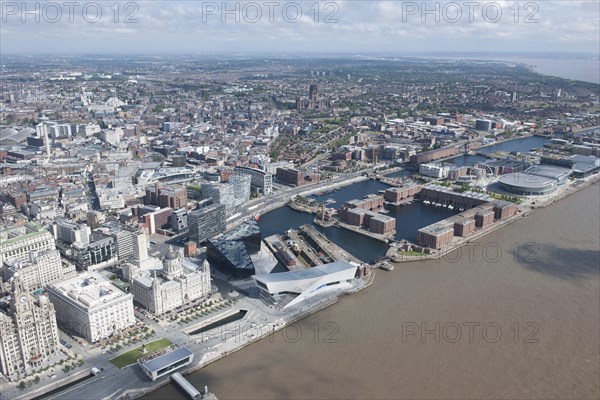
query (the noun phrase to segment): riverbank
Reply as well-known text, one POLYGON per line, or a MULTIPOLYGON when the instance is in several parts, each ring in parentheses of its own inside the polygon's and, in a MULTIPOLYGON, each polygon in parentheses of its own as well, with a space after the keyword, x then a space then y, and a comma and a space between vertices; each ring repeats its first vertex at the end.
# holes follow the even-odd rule
MULTIPOLYGON (((357 399, 469 399, 562 398, 597 399, 600 392, 599 382, 600 276, 598 261, 599 238, 598 183, 570 195, 568 201, 557 202, 488 235, 477 250, 456 259, 445 258, 403 264, 392 272, 377 272, 374 289, 347 296, 334 306, 323 310, 296 324, 305 334, 293 343, 279 335, 272 341, 263 340, 240 353, 211 365, 189 378, 195 383, 206 385, 224 398, 253 400, 282 398, 357 399), (314 328, 335 325, 334 341, 325 341, 323 328, 315 341, 314 328), (488 243, 503 251, 494 263, 482 249, 488 243), (534 252, 525 251, 524 244, 535 244, 534 252)), ((147 396, 146 400, 184 400, 175 387, 167 387, 147 396)))
MULTIPOLYGON (((291 316, 287 319, 282 318, 278 323, 272 325, 272 330, 266 330, 241 344, 230 349, 219 353, 205 353, 205 355, 212 354, 215 356, 202 357, 195 365, 182 371, 178 371, 184 376, 190 375, 216 362, 242 350, 255 343, 269 337, 273 337, 277 333, 302 320, 339 302, 340 298, 346 295, 354 294, 367 288, 373 284, 375 276, 375 270, 371 269, 368 275, 362 279, 362 284, 355 287, 342 294, 335 294, 323 295, 323 299, 316 299, 317 303, 313 306, 306 309, 301 308, 299 312, 291 316)), ((118 400, 131 400, 140 398, 161 388, 170 384, 170 380, 163 380, 154 386, 143 388, 126 390, 123 394, 118 397, 118 400)))
MULTIPOLYGON (((542 201, 534 202, 534 204, 527 204, 518 207, 519 211, 518 213, 506 219, 497 221, 487 228, 481 229, 466 238, 460 237, 455 237, 453 241, 442 249, 428 253, 423 253, 419 255, 398 255, 398 247, 391 245, 386 255, 392 262, 399 264, 407 262, 429 260, 433 260, 445 257, 458 251, 461 247, 507 226, 522 218, 526 217, 538 208, 544 208, 589 186, 600 181, 600 175, 597 174, 587 178, 582 183, 578 184, 574 182, 567 186, 559 189, 555 192, 541 197, 542 201)), ((540 199, 540 197, 534 196, 530 196, 531 198, 540 199)))

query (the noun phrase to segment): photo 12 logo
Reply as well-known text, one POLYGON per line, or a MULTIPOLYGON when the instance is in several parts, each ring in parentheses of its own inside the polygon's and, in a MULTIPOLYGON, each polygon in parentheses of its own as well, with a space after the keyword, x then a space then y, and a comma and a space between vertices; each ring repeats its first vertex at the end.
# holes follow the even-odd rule
POLYGON ((502 340, 509 340, 515 343, 523 343, 532 344, 539 343, 538 335, 540 328, 538 324, 534 322, 528 322, 521 324, 517 321, 507 326, 493 321, 482 322, 466 321, 461 323, 455 322, 423 322, 419 323, 415 322, 402 322, 401 327, 401 337, 402 343, 409 343, 412 341, 424 343, 457 343, 463 341, 470 343, 474 343, 478 341, 482 341, 486 343, 496 343, 502 340))
POLYGON ((472 1, 459 2, 449 1, 444 2, 424 1, 419 2, 411 1, 398 2, 398 6, 401 11, 401 23, 408 23, 414 22, 427 23, 451 23, 451 24, 463 22, 473 23, 482 21, 488 23, 498 23, 502 21, 517 23, 539 23, 537 18, 540 8, 536 2, 521 2, 506 3, 500 2, 482 1, 484 2, 472 1))
POLYGON ((264 22, 273 23, 277 22, 296 23, 300 22, 303 18, 307 19, 314 23, 320 23, 331 24, 340 22, 337 17, 340 9, 339 5, 335 2, 281 2, 273 1, 257 2, 253 1, 219 2, 201 2, 202 23, 216 22, 225 23, 255 23, 264 22))
POLYGON ((15 22, 24 23, 49 23, 54 24, 62 22, 74 23, 82 21, 94 24, 103 21, 117 23, 133 24, 139 22, 139 15, 140 8, 138 3, 129 1, 125 2, 85 2, 73 1, 55 2, 51 1, 47 2, 29 2, 7 1, 0 1, 0 18, 3 23, 15 22))

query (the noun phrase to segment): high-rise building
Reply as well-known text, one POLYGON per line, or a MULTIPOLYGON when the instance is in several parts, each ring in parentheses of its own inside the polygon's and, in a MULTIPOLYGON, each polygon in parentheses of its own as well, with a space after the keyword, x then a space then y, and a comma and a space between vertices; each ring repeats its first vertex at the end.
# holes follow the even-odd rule
POLYGON ((318 88, 317 84, 311 84, 309 88, 309 100, 312 102, 310 103, 317 104, 318 102, 318 88))
POLYGON ((89 243, 89 238, 91 234, 91 228, 85 224, 80 224, 70 221, 63 219, 58 219, 54 228, 56 231, 56 239, 68 244, 79 243, 85 245, 89 243))
POLYGON ((36 130, 38 137, 43 138, 46 155, 47 156, 49 157, 51 155, 51 151, 47 125, 43 123, 39 123, 41 124, 36 125, 36 130))
POLYGON ((272 193, 272 176, 270 173, 252 168, 236 166, 234 170, 234 175, 246 175, 250 176, 251 180, 251 189, 257 192, 267 195, 272 193))
POLYGON ((117 250, 113 237, 108 236, 100 238, 86 245, 81 245, 77 244, 72 247, 72 257, 75 262, 78 269, 83 270, 93 269, 100 266, 105 266, 117 262, 117 250))
POLYGON ((190 234, 190 239, 199 244, 225 231, 226 227, 226 221, 225 206, 221 204, 214 204, 191 212, 188 216, 188 227, 190 234))
POLYGON ((133 248, 132 256, 129 261, 122 265, 122 271, 124 279, 129 280, 137 276, 142 272, 149 270, 154 270, 161 267, 161 263, 159 259, 149 255, 148 244, 148 236, 146 231, 143 228, 142 230, 130 233, 130 237, 132 238, 133 248))
POLYGON ((179 233, 187 231, 188 227, 188 213, 186 208, 182 208, 173 212, 169 218, 170 220, 170 224, 171 228, 174 232, 179 233))
POLYGON ((50 302, 46 296, 40 296, 37 300, 29 293, 29 289, 17 273, 13 278, 12 284, 11 297, 9 304, 10 316, 0 313, 0 371, 7 376, 14 376, 18 373, 26 373, 34 368, 41 368, 48 359, 58 354, 60 345, 54 306, 50 302))
POLYGON ((133 257, 136 261, 143 262, 149 258, 148 249, 148 238, 147 234, 143 231, 132 233, 133 245, 133 257))
POLYGON ((134 324, 133 297, 130 293, 125 293, 115 286, 108 280, 96 272, 85 272, 75 277, 61 282, 48 285, 47 290, 50 299, 56 310, 56 317, 61 330, 81 337, 91 342, 96 342, 134 324))
POLYGON ((109 233, 116 245, 116 251, 119 262, 123 262, 130 258, 133 254, 133 246, 132 231, 125 229, 117 229, 109 233))
POLYGON ((169 207, 175 209, 185 208, 187 205, 187 190, 184 188, 160 188, 158 184, 146 188, 146 204, 156 205, 162 208, 167 208, 169 207))
POLYGON ((235 209, 238 206, 248 201, 250 197, 251 187, 251 176, 246 174, 235 174, 230 177, 229 183, 202 184, 202 197, 205 199, 212 198, 213 203, 225 205, 226 214, 231 214, 235 209))

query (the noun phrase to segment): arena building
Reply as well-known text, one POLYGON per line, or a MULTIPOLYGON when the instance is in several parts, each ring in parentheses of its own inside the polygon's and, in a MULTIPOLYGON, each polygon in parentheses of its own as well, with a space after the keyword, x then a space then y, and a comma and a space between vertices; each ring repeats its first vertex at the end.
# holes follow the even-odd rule
POLYGON ((502 176, 498 181, 502 188, 513 193, 524 195, 541 195, 553 192, 561 185, 564 184, 572 172, 571 169, 550 165, 541 164, 530 168, 522 172, 512 173, 502 176))

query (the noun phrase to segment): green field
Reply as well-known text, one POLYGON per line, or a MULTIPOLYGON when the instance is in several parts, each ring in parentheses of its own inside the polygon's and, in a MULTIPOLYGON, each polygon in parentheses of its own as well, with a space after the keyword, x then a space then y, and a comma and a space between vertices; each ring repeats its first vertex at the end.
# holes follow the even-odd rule
POLYGON ((146 344, 146 353, 142 353, 142 345, 134 349, 124 353, 110 360, 112 364, 121 369, 127 366, 135 363, 140 358, 145 355, 161 349, 167 347, 172 344, 170 341, 164 338, 162 338, 155 341, 146 344))
POLYGON ((398 251, 398 255, 403 256, 423 256, 427 255, 426 253, 415 251, 398 251))

